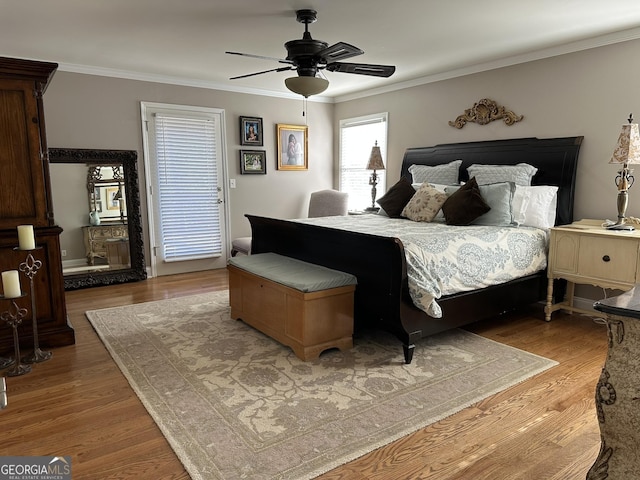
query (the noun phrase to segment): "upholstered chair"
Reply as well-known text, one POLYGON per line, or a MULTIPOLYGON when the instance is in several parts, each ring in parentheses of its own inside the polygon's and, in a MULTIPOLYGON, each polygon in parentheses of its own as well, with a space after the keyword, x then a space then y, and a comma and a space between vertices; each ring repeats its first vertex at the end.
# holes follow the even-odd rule
MULTIPOLYGON (((348 215, 348 193, 330 189, 312 192, 309 201, 308 218, 328 216, 348 215)), ((250 254, 251 246, 251 237, 241 237, 233 240, 232 243, 231 255, 234 256, 239 253, 250 254)))

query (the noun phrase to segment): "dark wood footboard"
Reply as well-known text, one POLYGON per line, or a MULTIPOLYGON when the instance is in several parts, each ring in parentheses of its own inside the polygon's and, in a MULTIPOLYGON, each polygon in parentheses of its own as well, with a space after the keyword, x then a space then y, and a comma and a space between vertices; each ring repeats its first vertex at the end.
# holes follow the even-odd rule
POLYGON ((284 220, 247 215, 252 229, 252 253, 272 252, 353 274, 358 278, 354 301, 355 305, 354 320, 356 329, 368 327, 377 328, 381 327, 394 334, 406 344, 411 343, 408 334, 402 324, 400 307, 403 287, 407 285, 407 277, 403 243, 398 239, 346 231, 338 231, 334 229, 284 220))

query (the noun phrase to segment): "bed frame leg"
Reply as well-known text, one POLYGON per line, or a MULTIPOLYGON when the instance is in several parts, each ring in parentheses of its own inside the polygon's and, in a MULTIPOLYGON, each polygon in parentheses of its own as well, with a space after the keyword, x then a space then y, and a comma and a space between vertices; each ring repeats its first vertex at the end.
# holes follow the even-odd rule
POLYGON ((410 364, 412 360, 414 351, 415 349, 415 345, 413 344, 404 344, 403 347, 404 354, 405 360, 405 364, 410 364))

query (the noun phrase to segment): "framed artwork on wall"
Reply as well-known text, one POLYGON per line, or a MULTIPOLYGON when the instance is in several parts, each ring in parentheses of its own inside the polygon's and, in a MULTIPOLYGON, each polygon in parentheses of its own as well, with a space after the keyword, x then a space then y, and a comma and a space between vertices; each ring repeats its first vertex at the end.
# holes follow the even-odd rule
POLYGON ((308 130, 308 126, 301 126, 282 124, 277 124, 277 166, 278 170, 308 170, 308 149, 307 144, 308 130))
POLYGON ((115 187, 106 187, 106 197, 107 201, 106 206, 107 210, 119 210, 119 201, 117 196, 119 189, 116 185, 115 187))
POLYGON ((256 117, 248 117, 240 116, 240 132, 241 138, 240 145, 259 146, 263 146, 263 127, 262 118, 256 117))
POLYGON ((241 174, 266 174, 266 151, 242 150, 240 152, 241 174))

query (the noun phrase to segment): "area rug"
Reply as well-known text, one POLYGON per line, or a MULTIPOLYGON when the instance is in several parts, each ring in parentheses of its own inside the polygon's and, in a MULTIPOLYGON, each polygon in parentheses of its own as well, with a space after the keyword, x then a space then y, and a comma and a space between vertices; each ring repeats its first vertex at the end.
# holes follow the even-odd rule
POLYGON ((354 337, 354 348, 345 352, 330 349, 316 361, 302 362, 292 351, 240 321, 230 320, 228 290, 212 293, 86 312, 87 316, 114 359, 193 479, 310 479, 458 411, 557 364, 553 361, 495 342, 462 330, 455 330, 419 341, 411 365, 404 364, 401 343, 393 336, 379 332, 368 332, 354 337))

